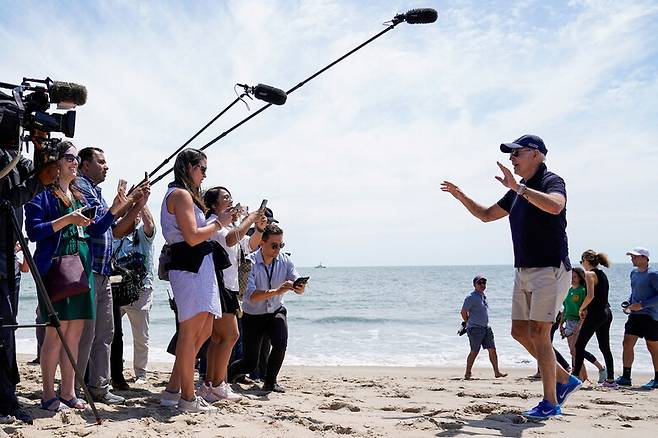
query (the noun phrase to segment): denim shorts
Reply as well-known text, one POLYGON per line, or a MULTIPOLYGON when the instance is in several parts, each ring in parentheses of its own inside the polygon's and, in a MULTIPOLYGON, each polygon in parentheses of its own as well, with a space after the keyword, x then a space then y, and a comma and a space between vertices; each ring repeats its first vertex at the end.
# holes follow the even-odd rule
POLYGON ((471 351, 475 353, 479 352, 480 348, 487 349, 491 349, 495 348, 494 337, 491 327, 486 327, 474 326, 467 329, 467 332, 469 340, 471 351))

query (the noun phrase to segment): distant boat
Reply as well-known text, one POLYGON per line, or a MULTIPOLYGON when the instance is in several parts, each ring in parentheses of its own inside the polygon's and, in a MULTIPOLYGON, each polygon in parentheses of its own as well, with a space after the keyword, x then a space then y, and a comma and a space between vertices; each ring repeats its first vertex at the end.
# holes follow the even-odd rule
POLYGON ((316 265, 315 268, 325 268, 327 267, 323 265, 321 261, 320 264, 316 265))

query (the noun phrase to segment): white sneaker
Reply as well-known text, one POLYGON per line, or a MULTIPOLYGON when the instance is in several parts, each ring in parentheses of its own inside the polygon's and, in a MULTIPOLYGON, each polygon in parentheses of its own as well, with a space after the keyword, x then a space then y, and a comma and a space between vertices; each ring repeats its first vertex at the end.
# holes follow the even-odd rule
POLYGON ((136 377, 134 381, 134 384, 139 386, 144 385, 148 382, 147 381, 145 377, 136 377))
POLYGON ((218 412, 218 408, 215 407, 208 404, 202 397, 196 396, 194 401, 188 401, 182 398, 178 402, 178 408, 182 411, 191 413, 195 412, 210 413, 214 413, 218 412))
POLYGON ((213 403, 221 399, 213 393, 212 389, 212 384, 206 384, 204 381, 197 390, 196 393, 197 396, 202 398, 209 403, 213 403))
POLYGON ((598 381, 598 383, 602 383, 606 381, 607 377, 607 370, 605 367, 598 371, 599 376, 598 381))
POLYGON ((241 399, 241 396, 233 392, 230 386, 226 382, 222 382, 219 386, 215 387, 210 387, 211 393, 219 399, 224 400, 235 401, 241 399))
POLYGON ((181 395, 180 392, 174 393, 168 392, 166 389, 161 392, 160 399, 160 405, 166 407, 174 407, 178 404, 181 399, 181 395))

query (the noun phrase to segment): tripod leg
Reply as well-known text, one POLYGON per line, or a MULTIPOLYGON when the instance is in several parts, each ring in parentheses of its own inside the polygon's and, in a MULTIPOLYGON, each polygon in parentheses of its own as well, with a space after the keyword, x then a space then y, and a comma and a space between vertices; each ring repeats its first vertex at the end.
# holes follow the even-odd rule
POLYGON ((43 282, 30 251, 26 240, 23 235, 13 209, 9 208, 7 210, 12 222, 13 228, 17 236, 28 264, 36 285, 37 292, 45 305, 48 316, 47 324, 50 324, 56 331, 68 358, 75 372, 75 376, 87 397, 98 425, 103 421, 100 417, 91 395, 84 381, 84 374, 79 370, 61 329, 59 320, 48 295, 43 282))

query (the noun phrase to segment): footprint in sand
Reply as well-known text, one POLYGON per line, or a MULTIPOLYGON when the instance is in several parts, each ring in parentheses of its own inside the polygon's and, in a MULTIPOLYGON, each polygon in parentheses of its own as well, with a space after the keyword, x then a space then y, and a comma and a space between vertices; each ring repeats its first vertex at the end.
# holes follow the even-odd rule
POLYGON ((358 412, 362 410, 359 407, 342 401, 334 401, 325 403, 318 406, 318 409, 323 410, 337 410, 345 408, 352 412, 358 412))

